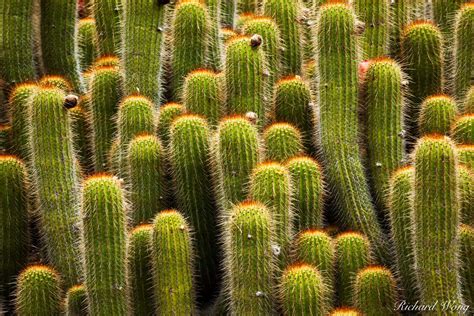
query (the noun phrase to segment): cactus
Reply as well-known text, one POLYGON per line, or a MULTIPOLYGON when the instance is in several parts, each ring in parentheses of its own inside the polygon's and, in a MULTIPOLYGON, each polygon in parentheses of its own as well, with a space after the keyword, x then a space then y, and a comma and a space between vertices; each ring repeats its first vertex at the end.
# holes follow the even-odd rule
POLYGON ((2 36, 0 40, 0 77, 9 84, 17 84, 24 81, 35 80, 36 76, 36 71, 34 61, 34 48, 33 39, 34 35, 32 18, 34 2, 33 0, 4 0, 0 5, 0 11, 2 14, 0 20, 0 29, 2 29, 2 36))
POLYGON ((223 216, 228 215, 231 206, 245 200, 248 194, 248 184, 252 171, 260 160, 260 143, 257 130, 252 124, 243 117, 236 116, 223 119, 219 125, 214 138, 212 146, 213 171, 215 174, 214 181, 219 204, 223 216))
POLYGON ((237 12, 238 14, 245 13, 257 13, 257 12, 259 8, 259 0, 237 0, 237 12))
POLYGON ((92 13, 96 21, 98 50, 101 56, 110 55, 119 53, 120 47, 120 17, 121 13, 120 10, 122 5, 120 0, 91 0, 92 13))
POLYGON ((79 101, 79 105, 69 110, 69 114, 71 121, 71 128, 73 136, 73 146, 77 155, 82 170, 88 172, 89 172, 93 164, 91 157, 93 156, 90 146, 89 139, 91 128, 89 123, 87 109, 90 101, 88 96, 86 95, 81 97, 79 101))
POLYGON ((357 110, 358 106, 357 75, 357 42, 355 32, 355 15, 346 3, 330 3, 321 7, 319 17, 317 32, 317 40, 319 51, 317 60, 319 81, 319 95, 320 115, 319 119, 320 137, 322 155, 327 167, 327 178, 332 191, 336 196, 341 218, 346 226, 359 230, 368 236, 379 260, 383 261, 387 260, 387 247, 372 204, 361 160, 359 156, 358 135, 358 121, 357 110))
MULTIPOLYGON (((458 242, 460 216, 458 194, 458 188, 457 161, 453 143, 446 137, 434 134, 423 137, 419 140, 415 149, 414 214, 413 218, 414 228, 414 237, 415 271, 420 289, 421 304, 432 304, 438 300, 449 300, 455 304, 461 303, 461 296, 459 284, 458 255, 459 247, 458 242)), ((441 306, 436 306, 435 311, 440 314, 453 315, 458 313, 443 310, 441 306)))
POLYGON ((52 75, 47 75, 42 77, 38 83, 40 87, 52 87, 57 88, 67 93, 72 91, 73 89, 72 85, 71 84, 66 78, 62 76, 52 75))
POLYGON ((419 127, 422 135, 430 134, 434 133, 447 135, 450 133, 450 129, 457 115, 457 106, 454 100, 450 97, 446 95, 436 95, 428 97, 422 104, 419 121, 419 127))
POLYGON ((324 278, 318 270, 311 265, 301 264, 297 264, 288 267, 283 273, 280 288, 281 303, 284 315, 324 315, 328 312, 327 295, 327 291, 324 278))
POLYGON ((454 94, 458 100, 463 100, 472 84, 472 77, 474 60, 472 39, 474 36, 474 3, 465 3, 458 12, 455 19, 454 36, 454 56, 453 60, 454 66, 453 65, 454 79, 453 77, 454 94))
POLYGON ((138 92, 150 98, 155 104, 159 104, 161 93, 161 82, 160 77, 162 65, 162 46, 164 30, 163 29, 165 5, 160 3, 167 1, 145 0, 140 1, 132 0, 123 0, 121 5, 122 9, 122 61, 125 80, 124 89, 126 95, 138 92))
POLYGON ((192 71, 185 79, 183 90, 183 103, 189 112, 204 116, 208 121, 211 126, 216 127, 224 112, 224 98, 221 83, 221 77, 216 73, 212 71, 203 69, 192 71))
POLYGON ((41 20, 40 25, 41 41, 40 39, 43 64, 46 73, 52 75, 59 75, 63 76, 70 81, 76 92, 82 92, 83 88, 79 65, 77 40, 77 0, 43 0, 41 3, 41 20))
POLYGON ((32 265, 23 270, 18 277, 17 285, 16 304, 15 312, 19 316, 27 316, 31 315, 44 316, 57 316, 61 315, 61 292, 59 275, 52 269, 43 265, 32 265))
POLYGON ((127 238, 126 227, 127 223, 123 189, 121 183, 117 178, 102 174, 96 174, 85 180, 82 190, 81 216, 82 220, 82 235, 81 246, 83 250, 85 285, 87 293, 89 313, 93 315, 128 315, 129 309, 127 298, 127 238))
POLYGON ((131 307, 133 311, 133 315, 152 315, 154 308, 154 301, 152 295, 153 282, 152 284, 151 248, 152 224, 136 226, 129 234, 128 264, 131 307))
POLYGON ((461 285, 463 293, 463 297, 466 305, 471 306, 474 302, 474 235, 474 230, 471 226, 465 225, 461 225, 460 228, 460 261, 461 266, 460 270, 461 278, 461 285))
MULTIPOLYGON (((221 28, 221 33, 222 41, 225 42, 231 38, 237 35, 236 31, 232 29, 227 28, 223 28, 222 30, 221 28)), ((223 2, 225 2, 224 0, 223 2)))
POLYGON ((340 305, 351 305, 354 291, 355 290, 354 285, 355 277, 359 270, 369 265, 372 261, 370 251, 371 253, 371 245, 366 237, 356 232, 346 232, 337 236, 336 241, 336 263, 338 271, 336 282, 338 296, 340 305))
POLYGON ((356 13, 361 22, 365 24, 363 32, 361 36, 361 47, 363 54, 362 53, 364 59, 369 59, 387 55, 389 46, 390 9, 389 1, 385 0, 355 0, 353 4, 356 13))
POLYGON ((458 145, 457 148, 459 164, 460 163, 467 165, 471 170, 474 170, 474 145, 458 145))
POLYGON ((86 290, 83 285, 77 285, 68 289, 66 296, 65 302, 66 316, 87 316, 87 301, 86 290))
POLYGON ((394 309, 396 301, 396 282, 389 269, 378 266, 370 266, 358 272, 355 281, 355 291, 354 296, 355 304, 366 316, 391 315, 400 315, 394 309))
POLYGON ((191 242, 190 230, 187 223, 181 214, 174 210, 166 210, 158 214, 153 222, 152 241, 152 257, 154 296, 156 301, 155 312, 159 315, 196 315, 195 296, 193 282, 193 262, 192 264, 193 252, 191 242))
POLYGON ((28 195, 27 174, 25 164, 14 156, 0 155, 0 185, 3 189, 0 195, 0 214, 2 218, 2 229, 0 233, 0 249, 2 256, 0 271, 0 293, 7 294, 1 296, 8 297, 12 281, 17 274, 22 268, 28 253, 29 238, 28 237, 28 195))
POLYGON ((223 54, 222 49, 221 32, 220 34, 221 26, 220 20, 221 14, 221 2, 227 2, 227 0, 205 0, 206 5, 209 17, 209 35, 207 53, 208 51, 208 57, 207 66, 211 69, 215 71, 221 71, 223 59, 222 61, 223 54))
POLYGON ((238 34, 242 34, 243 32, 243 28, 246 22, 252 19, 256 16, 255 13, 251 12, 245 12, 239 14, 236 21, 236 25, 234 29, 238 34))
POLYGON ((31 155, 31 168, 33 172, 32 177, 37 191, 41 234, 43 235, 49 260, 62 276, 64 288, 77 284, 80 270, 78 261, 79 251, 75 245, 79 236, 75 225, 78 220, 77 208, 78 198, 78 187, 79 181, 76 160, 74 153, 69 119, 65 104, 66 98, 63 92, 56 88, 45 87, 39 89, 32 99, 28 116, 29 151, 31 155))
POLYGON ((96 68, 90 83, 90 112, 92 131, 92 141, 94 166, 96 171, 102 171, 106 170, 107 155, 111 145, 113 136, 116 130, 114 118, 118 110, 118 104, 121 97, 121 90, 122 78, 118 67, 105 66, 96 68))
POLYGON ((182 105, 177 103, 168 103, 161 106, 158 114, 157 125, 157 129, 158 135, 165 149, 168 147, 169 140, 169 136, 171 125, 175 118, 185 113, 187 109, 182 105))
POLYGON ((460 164, 458 167, 459 183, 460 205, 461 219, 462 223, 472 226, 474 225, 474 190, 471 189, 474 187, 474 175, 471 169, 464 165, 460 164))
POLYGON ((11 146, 12 139, 11 141, 12 135, 12 128, 10 125, 6 125, 0 124, 0 154, 10 152, 11 150, 12 144, 11 146))
POLYGON ((234 21, 236 13, 237 7, 237 0, 229 0, 231 1, 222 0, 221 3, 221 22, 224 27, 229 28, 233 28, 234 26, 234 21))
POLYGON ((274 123, 264 130, 263 137, 265 149, 265 158, 268 160, 274 160, 282 163, 289 159, 302 154, 303 150, 302 137, 298 129, 291 125, 286 123, 274 123))
POLYGON ((332 311, 329 315, 330 316, 362 316, 362 314, 357 310, 353 308, 345 307, 341 307, 343 308, 338 308, 332 311))
POLYGON ((449 34, 452 30, 455 14, 460 8, 463 3, 468 1, 464 0, 433 0, 431 6, 433 19, 439 27, 443 34, 449 34))
POLYGON ((459 144, 468 145, 474 145, 474 113, 470 114, 463 115, 457 118, 454 122, 452 126, 451 134, 454 141, 459 144))
POLYGON ((128 173, 130 188, 129 198, 131 203, 131 209, 130 214, 131 220, 134 225, 149 222, 153 219, 156 212, 167 208, 167 204, 168 191, 166 187, 166 182, 164 166, 165 162, 165 154, 164 149, 160 141, 154 135, 140 135, 131 140, 127 151, 128 173))
POLYGON ((303 52, 300 25, 298 22, 298 18, 300 13, 300 1, 275 0, 263 0, 263 12, 265 15, 274 19, 281 33, 281 39, 284 44, 284 48, 281 55, 281 60, 282 64, 281 71, 281 75, 285 76, 290 75, 300 75, 302 71, 302 66, 303 52))
POLYGON ((472 85, 468 90, 466 93, 466 95, 462 103, 462 114, 465 114, 474 113, 474 85, 472 85))
POLYGON ((118 67, 122 64, 120 64, 120 59, 115 55, 104 55, 106 56, 102 56, 95 60, 92 66, 92 68, 111 67, 118 67))
POLYGON ((96 24, 94 19, 90 18, 84 18, 79 21, 78 30, 78 54, 79 58, 80 68, 82 72, 87 70, 93 63, 96 58, 97 54, 97 49, 95 41, 96 28, 96 24))
POLYGON ((272 315, 272 299, 273 285, 272 278, 274 269, 273 265, 272 242, 272 224, 269 212, 264 205, 253 202, 243 202, 233 207, 229 220, 225 225, 225 285, 226 297, 231 315, 272 315))

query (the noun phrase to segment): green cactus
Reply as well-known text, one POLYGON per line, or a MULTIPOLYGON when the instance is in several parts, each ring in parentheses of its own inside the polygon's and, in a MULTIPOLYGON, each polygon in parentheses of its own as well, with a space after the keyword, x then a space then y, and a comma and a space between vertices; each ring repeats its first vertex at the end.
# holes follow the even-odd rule
MULTIPOLYGON (((460 215, 458 193, 457 161, 454 146, 447 137, 434 134, 423 137, 419 140, 415 149, 414 209, 413 221, 414 225, 414 238, 415 272, 420 290, 421 304, 432 304, 437 301, 444 301, 449 300, 455 304, 461 303, 461 294, 459 284, 458 256, 459 248, 458 244, 460 215)), ((446 315, 457 315, 456 312, 443 310, 442 306, 437 305, 434 313, 446 315)))
POLYGON ((28 251, 29 240, 28 235, 28 195, 27 174, 25 164, 14 156, 0 155, 0 185, 3 189, 0 195, 0 215, 5 229, 2 229, 0 235, 0 249, 2 256, 0 271, 0 293, 7 294, 2 297, 9 297, 8 293, 11 288, 11 284, 14 278, 23 267, 26 262, 28 251))
POLYGON ((299 155, 303 153, 302 137, 299 130, 290 124, 284 123, 275 123, 266 128, 263 133, 263 137, 265 149, 265 158, 268 160, 274 160, 282 163, 289 159, 299 155))
POLYGON ((62 76, 52 75, 45 75, 39 80, 38 85, 42 87, 50 87, 57 88, 61 90, 66 93, 70 92, 74 89, 73 88, 71 84, 66 78, 62 76))
POLYGON ((6 125, 0 124, 0 154, 6 153, 11 151, 12 144, 11 146, 12 139, 11 141, 12 135, 12 128, 10 125, 6 125))
POLYGON ((261 45, 263 40, 258 34, 251 37, 247 36, 237 36, 229 39, 226 43, 225 77, 227 100, 227 108, 228 114, 244 114, 248 112, 252 112, 256 113, 258 121, 258 126, 261 127, 265 124, 265 118, 266 112, 265 107, 265 103, 267 87, 267 79, 265 76, 265 57, 261 45))
POLYGON ((190 113, 193 113, 204 116, 212 127, 215 127, 224 113, 224 99, 220 75, 210 70, 200 69, 190 72, 185 80, 183 90, 183 103, 190 113))
POLYGON ((221 2, 228 2, 225 0, 204 0, 208 13, 210 22, 209 25, 209 32, 208 47, 207 49, 208 53, 208 57, 207 66, 211 69, 215 71, 221 70, 223 61, 222 59, 223 55, 222 46, 221 36, 220 32, 221 28, 221 24, 220 20, 221 14, 221 2))
POLYGON ((162 44, 164 36, 164 24, 165 5, 156 0, 145 0, 141 1, 131 0, 123 0, 121 5, 122 7, 122 28, 120 33, 122 34, 122 59, 125 82, 124 89, 126 95, 138 92, 150 98, 155 104, 159 104, 161 96, 161 83, 160 76, 162 65, 162 44))
POLYGON ((337 197, 336 201, 339 207, 340 216, 344 224, 353 229, 359 230, 368 236, 380 261, 388 261, 387 248, 371 199, 362 163, 359 154, 358 136, 359 130, 358 126, 357 51, 357 40, 355 32, 355 16, 349 5, 344 3, 330 3, 321 7, 319 17, 316 37, 319 49, 317 61, 318 66, 320 115, 319 120, 321 151, 327 167, 327 178, 331 190, 337 197))
MULTIPOLYGON (((43 64, 46 73, 52 75, 60 75, 65 77, 72 85, 77 93, 83 92, 83 87, 79 64, 77 40, 77 0, 42 0, 41 4, 40 39, 43 64)), ((30 20, 30 15, 26 18, 30 20)))
POLYGON ((97 54, 97 49, 95 40, 96 32, 96 24, 94 19, 90 18, 84 18, 79 21, 78 30, 78 54, 79 58, 80 68, 82 72, 86 71, 93 63, 96 58, 97 54))
POLYGON ((248 194, 248 184, 252 172, 254 168, 261 159, 259 135, 256 128, 247 120, 243 117, 236 116, 223 119, 219 125, 213 141, 212 148, 213 153, 212 158, 215 177, 214 177, 216 193, 221 211, 223 216, 228 215, 231 206, 245 200, 248 194))
POLYGON ((128 315, 129 309, 127 287, 127 222, 124 196, 121 181, 116 178, 103 174, 97 174, 85 179, 82 190, 81 216, 82 220, 82 243, 84 267, 84 277, 87 294, 89 311, 90 315, 128 315))
POLYGON ((290 75, 300 75, 302 71, 303 48, 302 46, 301 29, 298 20, 300 12, 300 1, 274 0, 263 0, 263 12, 265 15, 274 19, 280 31, 282 43, 284 43, 284 48, 281 54, 281 61, 282 65, 281 70, 281 75, 285 76, 290 75))
POLYGON ((472 85, 468 90, 464 99, 463 101, 462 99, 462 114, 474 113, 474 85, 472 85))
POLYGON ((128 174, 130 188, 129 197, 131 205, 130 215, 131 221, 134 225, 150 222, 153 219, 156 212, 166 209, 168 205, 168 191, 166 187, 165 168, 165 151, 160 141, 154 135, 139 135, 130 141, 130 144, 127 150, 128 174))
POLYGON ((372 263, 371 254, 371 246, 367 238, 359 233, 355 232, 346 232, 337 236, 335 243, 336 243, 336 263, 338 272, 336 282, 338 297, 340 305, 351 305, 353 301, 353 293, 355 293, 354 283, 357 272, 372 263))
POLYGON ((460 262, 461 266, 460 270, 461 278, 461 284, 463 296, 465 303, 472 308, 474 301, 474 230, 471 226, 465 225, 460 225, 460 262))
POLYGON ((459 144, 466 145, 474 145, 474 113, 463 115, 455 119, 451 129, 451 135, 454 141, 459 144))
POLYGON ((48 267, 43 265, 33 265, 26 268, 18 277, 17 285, 16 304, 15 312, 19 316, 28 316, 32 315, 43 316, 60 316, 62 311, 61 300, 60 280, 59 276, 55 271, 48 267))
POLYGON ((79 105, 69 110, 70 121, 73 139, 73 145, 82 170, 88 172, 90 171, 93 164, 92 159, 91 159, 93 155, 91 150, 89 141, 90 137, 91 128, 89 123, 87 109, 90 101, 87 95, 83 95, 79 100, 79 105))
POLYGON ((247 13, 257 13, 257 12, 259 8, 259 0, 236 0, 237 4, 237 12, 238 14, 247 13))
POLYGON ((472 170, 474 170, 474 145, 458 145, 457 147, 458 157, 459 163, 465 164, 467 166, 472 170))
POLYGON ((193 281, 193 252, 191 242, 190 230, 187 223, 181 214, 174 210, 166 210, 158 214, 155 219, 153 225, 151 249, 152 253, 153 280, 154 288, 154 296, 156 301, 155 312, 159 315, 196 315, 195 297, 193 281))
POLYGON ((471 189, 474 187, 474 175, 471 169, 464 165, 460 164, 458 167, 459 185, 460 203, 461 221, 466 224, 472 226, 474 225, 474 190, 471 189))
POLYGON ((443 34, 448 34, 453 31, 452 26, 453 28, 453 22, 455 17, 455 13, 459 10, 462 4, 468 0, 433 0, 431 6, 433 19, 439 27, 443 34))
POLYGON ((347 307, 341 307, 343 308, 338 308, 332 311, 329 315, 330 316, 362 316, 362 314, 357 310, 353 308, 347 307))
POLYGON ((95 60, 92 66, 92 68, 109 67, 120 67, 121 63, 120 64, 120 59, 115 55, 105 55, 107 56, 102 56, 95 60))
POLYGON ((92 132, 92 140, 94 167, 96 171, 102 171, 106 170, 107 157, 116 129, 114 118, 118 110, 118 104, 121 97, 121 93, 122 77, 120 71, 117 67, 105 66, 96 68, 90 83, 90 113, 92 132))
POLYGON ((269 212, 264 205, 254 202, 243 202, 233 207, 229 220, 225 225, 225 282, 226 300, 231 315, 272 315, 273 282, 272 277, 274 272, 272 246, 272 223, 269 212))
POLYGON ((256 16, 255 13, 251 12, 243 12, 245 13, 240 13, 237 17, 236 21, 236 25, 234 29, 238 34, 242 34, 243 32, 243 28, 246 22, 252 19, 256 16))
POLYGON ((0 40, 0 77, 9 84, 17 84, 22 82, 36 79, 36 71, 34 61, 34 46, 33 42, 34 38, 33 21, 31 17, 33 14, 34 0, 5 0, 0 3, 0 12, 2 12, 0 19, 0 29, 2 29, 0 40))
POLYGON ((394 308, 397 298, 396 291, 396 282, 391 272, 386 268, 379 266, 370 266, 358 272, 355 281, 355 288, 354 297, 355 305, 367 316, 390 315, 394 316, 399 314, 394 308))
MULTIPOLYGON (((237 35, 236 31, 232 29, 228 28, 225 28, 221 29, 221 34, 222 40, 224 43, 231 38, 237 35)), ((223 2, 225 2, 224 0, 223 2)))
POLYGON ((324 278, 316 268, 310 265, 302 264, 297 264, 288 267, 283 273, 280 285, 281 304, 284 315, 324 315, 329 311, 327 300, 327 290, 324 278))
POLYGON ((29 151, 31 155, 31 168, 33 172, 32 178, 37 192, 41 234, 44 238, 49 261, 61 274, 65 289, 77 283, 80 274, 79 249, 75 246, 79 235, 76 226, 78 221, 77 206, 79 198, 78 193, 79 180, 76 159, 73 148, 72 135, 68 113, 65 107, 66 96, 62 91, 56 88, 45 87, 39 89, 31 101, 28 118, 29 151))
POLYGON ((66 294, 65 305, 66 312, 64 313, 68 316, 87 316, 87 299, 86 290, 83 285, 77 285, 72 287, 68 290, 66 294))
POLYGON ((447 135, 450 133, 450 129, 458 113, 456 102, 450 97, 446 95, 437 95, 428 97, 422 104, 421 107, 419 122, 420 133, 423 135, 435 133, 447 135))
POLYGON ((118 54, 120 50, 120 22, 121 14, 120 9, 122 4, 120 0, 91 0, 92 13, 96 21, 98 51, 101 56, 108 55, 118 54))
POLYGON ((221 2, 221 22, 224 27, 229 28, 234 28, 234 21, 236 13, 237 7, 237 2, 238 1, 234 0, 229 1, 223 0, 221 2))
POLYGON ((322 169, 317 161, 309 157, 299 156, 291 159, 286 162, 286 166, 290 173, 292 182, 294 210, 296 214, 296 220, 295 225, 298 232, 304 229, 321 228, 324 222, 323 214, 325 187, 322 169))
POLYGON ((171 125, 175 118, 187 112, 185 106, 178 103, 171 102, 165 104, 161 106, 157 118, 157 132, 160 139, 164 147, 167 148, 169 141, 169 136, 171 125))
POLYGON ((129 234, 128 264, 131 308, 133 311, 132 315, 153 315, 154 307, 154 301, 152 293, 153 285, 152 279, 151 250, 152 224, 146 224, 135 227, 129 234))

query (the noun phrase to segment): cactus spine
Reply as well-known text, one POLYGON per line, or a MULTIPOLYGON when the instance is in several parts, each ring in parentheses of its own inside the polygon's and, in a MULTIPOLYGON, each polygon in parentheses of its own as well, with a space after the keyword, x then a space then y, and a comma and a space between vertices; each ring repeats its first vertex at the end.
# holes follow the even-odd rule
POLYGON ((69 316, 87 316, 87 301, 86 290, 83 285, 77 285, 72 287, 67 291, 65 303, 66 315, 69 316))
POLYGON ((73 89, 70 82, 64 77, 63 76, 51 75, 44 75, 40 80, 38 84, 39 86, 44 87, 51 87, 59 89, 66 93, 71 92, 73 89))
POLYGON ((242 13, 256 13, 258 9, 259 5, 259 1, 257 0, 237 0, 237 13, 241 14, 242 13))
POLYGON ((274 160, 282 163, 291 158, 302 154, 303 150, 302 137, 299 131, 292 125, 285 123, 276 123, 271 125, 264 131, 263 136, 265 151, 265 158, 268 160, 274 160))
POLYGON ((162 212, 157 215, 153 223, 152 242, 152 260, 154 291, 156 303, 155 312, 159 315, 196 315, 195 296, 193 282, 193 266, 192 262, 193 254, 189 227, 183 216, 176 211, 172 210, 168 210, 162 212))
POLYGON ((12 127, 10 125, 6 125, 0 124, 0 154, 8 152, 12 151, 11 150, 12 127))
POLYGON ((434 20, 437 24, 443 33, 447 35, 452 31, 452 24, 456 13, 461 6, 463 2, 468 2, 465 0, 433 0, 432 6, 432 15, 434 20))
POLYGON ((209 68, 215 71, 221 70, 222 66, 222 59, 223 55, 222 48, 221 32, 220 34, 221 26, 220 20, 221 14, 221 2, 227 2, 227 0, 205 0, 206 5, 209 17, 209 35, 207 53, 208 51, 208 58, 207 64, 209 68))
POLYGON ((127 268, 126 259, 127 253, 126 214, 122 186, 119 180, 107 175, 97 174, 85 180, 82 191, 82 207, 81 211, 82 221, 82 241, 85 281, 88 301, 89 313, 93 315, 127 315, 129 308, 127 298, 127 268))
POLYGON ((361 231, 369 237, 379 260, 387 260, 387 250, 369 193, 367 182, 359 155, 358 137, 357 96, 357 41, 355 33, 355 15, 346 3, 330 3, 321 7, 317 31, 317 41, 319 49, 318 60, 320 119, 319 117, 321 150, 323 157, 327 163, 327 169, 328 181, 332 190, 337 196, 342 219, 347 226, 361 231))
POLYGON ((450 129, 457 115, 457 106, 455 102, 451 97, 444 95, 434 95, 436 96, 431 96, 426 99, 421 106, 420 118, 419 119, 420 131, 422 135, 430 134, 434 133, 447 135, 450 133, 450 129))
POLYGON ((467 166, 472 170, 474 170, 474 145, 458 145, 457 147, 459 163, 465 164, 467 166))
POLYGON ((460 225, 460 257, 461 267, 460 271, 461 277, 461 285, 463 293, 463 297, 467 305, 471 306, 474 302, 474 235, 474 230, 471 226, 465 225, 460 225))
POLYGON ((118 54, 120 47, 120 20, 121 0, 91 0, 92 13, 96 21, 98 50, 101 56, 118 54))
POLYGON ((164 147, 167 148, 169 143, 169 136, 171 125, 175 118, 185 113, 187 109, 183 105, 176 103, 167 103, 160 107, 157 120, 157 129, 158 135, 164 147))
POLYGON ((61 292, 59 275, 49 267, 41 265, 34 265, 27 268, 19 275, 17 283, 16 306, 16 314, 19 316, 27 316, 31 315, 44 316, 57 316, 61 315, 61 292))
MULTIPOLYGON (((415 149, 414 215, 413 220, 415 233, 414 237, 415 271, 420 289, 421 304, 432 304, 438 300, 448 300, 459 303, 461 296, 459 285, 458 258, 459 247, 458 240, 460 216, 458 198, 458 188, 457 161, 453 145, 448 138, 436 135, 421 138, 415 149)), ((455 315, 455 312, 443 311, 441 306, 436 306, 436 312, 442 314, 455 315)))
POLYGON ((229 0, 231 1, 222 0, 221 3, 221 20, 222 26, 226 27, 227 28, 234 28, 234 21, 236 13, 237 7, 237 0, 229 0))
POLYGON ((90 98, 86 95, 80 98, 79 105, 69 110, 69 114, 71 121, 71 128, 73 136, 73 146, 77 155, 82 171, 89 172, 92 167, 93 163, 91 158, 93 155, 89 141, 89 137, 91 130, 88 118, 88 114, 86 109, 89 107, 90 98))
POLYGON ((454 141, 459 144, 468 145, 474 145, 474 113, 463 115, 458 117, 452 126, 451 134, 454 141))
POLYGON ((474 225, 474 190, 471 189, 474 187, 474 175, 471 169, 464 165, 460 164, 458 167, 459 183, 460 204, 461 218, 461 222, 471 226, 474 225))
POLYGON ((97 49, 95 41, 96 27, 95 20, 91 18, 84 18, 79 21, 78 30, 78 54, 79 58, 80 68, 82 72, 87 71, 92 64, 96 57, 97 53, 97 49))
POLYGON ((464 99, 462 101, 462 111, 461 111, 463 114, 474 113, 474 85, 471 85, 471 86, 466 93, 466 95, 464 99))

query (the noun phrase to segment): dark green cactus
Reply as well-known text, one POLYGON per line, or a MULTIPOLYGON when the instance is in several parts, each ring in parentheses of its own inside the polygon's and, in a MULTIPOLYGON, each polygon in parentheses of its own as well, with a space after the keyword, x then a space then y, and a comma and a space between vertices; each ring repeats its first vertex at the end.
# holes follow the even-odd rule
POLYGON ((265 159, 270 160, 277 161, 282 163, 289 159, 302 154, 303 150, 302 137, 298 129, 291 125, 286 123, 274 123, 264 130, 263 136, 265 151, 265 159))
POLYGON ((161 106, 158 114, 157 123, 157 129, 158 135, 164 147, 167 148, 169 141, 169 137, 170 129, 171 125, 175 118, 185 113, 187 109, 182 105, 177 103, 168 103, 161 106))
POLYGON ((455 17, 455 13, 459 10, 463 2, 467 2, 467 0, 433 0, 431 6, 433 19, 439 27, 444 34, 448 34, 453 31, 453 22, 455 17))
POLYGON ((86 290, 83 285, 77 285, 72 287, 68 290, 66 294, 65 305, 65 310, 66 308, 65 314, 68 316, 87 316, 87 299, 86 290))
POLYGON ((128 315, 129 309, 127 287, 127 234, 126 229, 127 222, 124 196, 121 181, 116 178, 103 174, 96 174, 85 180, 82 190, 81 216, 82 220, 82 243, 84 267, 84 278, 88 301, 88 310, 91 315, 128 315))
POLYGON ((472 170, 474 170, 474 145, 458 145, 457 148, 459 163, 465 164, 466 165, 472 170))
POLYGON ((460 225, 460 257, 459 257, 461 268, 460 267, 461 280, 461 286, 463 295, 464 303, 470 306, 474 303, 474 230, 472 226, 464 225, 460 225))
POLYGON ((468 90, 465 97, 462 101, 462 105, 461 109, 463 114, 474 113, 474 85, 472 85, 468 90))
POLYGON ((97 49, 95 40, 96 32, 96 24, 94 19, 90 18, 84 18, 79 21, 78 30, 78 54, 79 58, 80 68, 82 72, 87 71, 93 63, 96 58, 97 54, 97 49))
POLYGON ((221 36, 221 24, 220 20, 221 16, 221 2, 228 2, 225 0, 204 0, 208 12, 209 18, 209 33, 208 46, 207 50, 208 56, 207 66, 215 71, 221 70, 223 61, 223 50, 221 36))
POLYGON ((472 226, 474 225, 474 190, 471 189, 474 187, 474 175, 471 169, 464 165, 460 164, 458 167, 459 183, 460 205, 461 219, 462 223, 472 226))
POLYGON ((224 27, 229 28, 233 28, 234 26, 234 21, 236 13, 237 7, 237 1, 234 0, 230 1, 222 0, 221 3, 221 22, 224 27))
POLYGON ((451 135, 453 139, 457 144, 468 145, 474 145, 474 113, 468 114, 457 117, 452 126, 451 135))
POLYGON ((13 126, 0 124, 0 154, 3 154, 11 151, 12 144, 12 127, 13 126))
POLYGON ((458 113, 455 101, 450 97, 446 95, 437 95, 428 97, 422 104, 419 121, 420 134, 423 135, 434 133, 447 135, 450 133, 450 129, 458 113))
POLYGON ((91 5, 92 13, 96 21, 98 51, 101 56, 118 54, 120 50, 121 30, 120 31, 121 9, 122 1, 118 0, 91 0, 91 5))
POLYGON ((158 214, 155 219, 153 225, 151 251, 152 249, 152 261, 153 273, 154 295, 156 303, 155 312, 158 315, 196 315, 195 297, 193 281, 193 252, 191 242, 190 230, 187 223, 181 214, 174 210, 166 210, 158 214))
POLYGON ((87 110, 90 101, 88 96, 84 94, 79 100, 79 105, 69 110, 69 114, 71 121, 71 127, 73 139, 73 146, 80 164, 82 171, 89 172, 92 168, 93 163, 92 158, 93 154, 91 150, 90 138, 91 128, 89 123, 87 110))

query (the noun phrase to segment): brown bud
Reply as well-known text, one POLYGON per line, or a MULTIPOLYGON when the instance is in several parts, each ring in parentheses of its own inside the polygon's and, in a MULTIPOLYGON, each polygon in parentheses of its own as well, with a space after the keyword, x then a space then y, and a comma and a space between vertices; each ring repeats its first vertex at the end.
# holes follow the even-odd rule
POLYGON ((78 103, 78 96, 74 95, 70 94, 72 95, 67 95, 64 100, 64 104, 63 104, 65 108, 70 109, 75 107, 78 103))
POLYGON ((262 43, 263 40, 261 36, 257 34, 255 34, 251 37, 250 41, 250 45, 253 47, 259 47, 262 43))
POLYGON ((258 115, 254 112, 250 112, 252 111, 245 113, 245 118, 253 124, 256 124, 258 119, 258 115))

